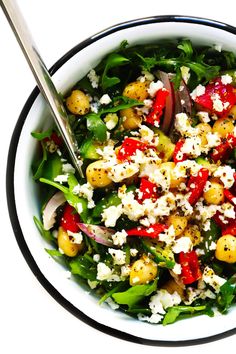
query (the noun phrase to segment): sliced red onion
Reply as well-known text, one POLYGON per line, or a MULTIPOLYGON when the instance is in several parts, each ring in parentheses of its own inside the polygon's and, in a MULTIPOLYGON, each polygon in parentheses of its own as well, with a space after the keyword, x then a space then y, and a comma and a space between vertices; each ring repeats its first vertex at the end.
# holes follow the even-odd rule
POLYGON ((179 102, 181 111, 176 113, 184 112, 182 113, 186 113, 191 116, 192 110, 192 102, 189 90, 185 82, 182 80, 180 84, 180 86, 177 92, 179 98, 179 102))
POLYGON ((112 246, 113 244, 111 237, 115 232, 113 229, 111 229, 101 226, 88 224, 80 223, 78 225, 82 232, 83 232, 89 237, 93 239, 98 243, 102 244, 106 246, 112 246))
POLYGON ((161 124, 161 128, 164 133, 168 133, 172 124, 173 120, 174 105, 175 105, 174 93, 173 86, 171 82, 168 74, 162 71, 158 71, 158 75, 160 79, 163 83, 165 89, 166 88, 168 90, 169 94, 167 97, 166 102, 165 111, 163 120, 161 124))
POLYGON ((53 195, 53 196, 47 203, 43 211, 43 225, 45 230, 48 230, 52 228, 55 222, 56 215, 56 211, 58 207, 62 205, 66 200, 63 193, 60 191, 53 195))

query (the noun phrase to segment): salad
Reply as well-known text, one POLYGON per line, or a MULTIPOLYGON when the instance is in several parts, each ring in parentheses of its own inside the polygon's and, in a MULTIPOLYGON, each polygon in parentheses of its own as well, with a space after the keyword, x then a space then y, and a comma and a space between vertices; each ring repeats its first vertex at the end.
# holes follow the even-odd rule
POLYGON ((33 177, 40 187, 41 219, 34 217, 35 224, 50 245, 46 250, 50 256, 65 266, 72 278, 87 286, 98 298, 99 304, 105 302, 115 310, 121 311, 142 321, 166 325, 181 319, 204 314, 213 317, 216 310, 224 314, 236 303, 236 128, 236 55, 217 46, 207 47, 193 46, 190 40, 184 39, 177 42, 167 42, 131 47, 124 41, 117 50, 109 54, 63 97, 69 120, 78 143, 81 156, 84 179, 76 174, 56 127, 40 132, 32 132, 32 136, 39 141, 39 151, 33 162, 33 177))

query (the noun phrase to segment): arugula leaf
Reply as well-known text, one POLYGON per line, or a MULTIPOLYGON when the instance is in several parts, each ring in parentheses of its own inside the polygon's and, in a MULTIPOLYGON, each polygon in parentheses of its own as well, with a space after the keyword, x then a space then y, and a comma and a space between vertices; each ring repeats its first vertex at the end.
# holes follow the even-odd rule
POLYGON ((43 154, 41 160, 38 165, 36 171, 34 172, 33 179, 36 180, 40 178, 41 177, 42 177, 44 166, 45 162, 46 164, 47 158, 47 150, 43 141, 42 143, 41 141, 42 151, 43 154))
POLYGON ((44 239, 46 241, 50 243, 54 243, 55 245, 55 238, 54 238, 49 230, 45 230, 43 226, 43 224, 35 215, 33 218, 35 224, 41 235, 44 239))
POLYGON ((44 138, 49 138, 51 136, 53 129, 51 128, 43 132, 31 132, 31 136, 38 140, 39 141, 46 139, 44 138))
POLYGON ((121 66, 126 64, 130 61, 127 58, 119 54, 115 53, 112 53, 107 57, 105 66, 101 79, 101 84, 103 91, 105 91, 109 88, 119 83, 120 81, 120 79, 119 78, 115 76, 111 77, 108 76, 108 71, 112 68, 121 66))
POLYGON ((111 113, 115 113, 121 110, 129 108, 136 106, 140 106, 144 105, 144 103, 135 99, 129 98, 125 96, 117 96, 115 97, 114 97, 110 105, 107 107, 100 110, 99 113, 100 116, 104 114, 111 113))
POLYGON ((140 239, 144 249, 152 254, 154 258, 153 257, 154 260, 159 266, 171 269, 174 267, 175 263, 174 257, 173 253, 170 248, 166 247, 165 247, 160 243, 155 243, 155 247, 149 240, 140 239))
POLYGON ((106 135, 107 129, 106 125, 102 120, 101 116, 108 113, 115 113, 123 109, 130 108, 136 106, 144 105, 143 104, 143 102, 123 96, 117 96, 115 97, 114 97, 110 105, 105 108, 100 109, 97 113, 90 113, 85 116, 85 117, 87 124, 87 129, 93 134, 93 138, 98 141, 103 142, 107 139, 107 133, 106 135))
POLYGON ((84 256, 79 256, 75 258, 69 263, 69 265, 71 269, 71 273, 77 275, 81 276, 82 278, 92 280, 90 281, 96 280, 97 271, 95 263, 90 261, 89 259, 84 256))
POLYGON ((69 204, 74 207, 79 214, 81 218, 82 221, 86 223, 88 222, 88 212, 87 201, 83 198, 78 197, 77 195, 73 194, 74 182, 75 177, 74 177, 72 177, 69 173, 68 180, 70 182, 72 178, 73 178, 73 185, 71 181, 70 187, 71 188, 65 187, 65 186, 51 180, 43 178, 40 178, 39 181, 43 183, 48 184, 58 189, 63 192, 66 199, 69 204), (81 213, 80 211, 80 207, 82 206, 83 211, 81 213))
POLYGON ((192 58, 193 53, 193 49, 192 44, 190 40, 182 40, 178 46, 176 47, 179 49, 183 51, 187 59, 188 58, 192 58))
POLYGON ((192 316, 194 314, 198 313, 198 312, 202 314, 203 311, 207 309, 206 305, 201 305, 203 306, 176 306, 170 307, 167 311, 163 320, 163 325, 166 325, 174 323, 178 318, 181 314, 188 314, 192 316))
POLYGON ((107 128, 105 124, 100 117, 101 114, 92 113, 88 113, 90 114, 86 115, 87 125, 87 129, 92 132, 95 139, 101 141, 99 142, 103 142, 105 141, 107 137, 106 132, 107 132, 107 128))
POLYGON ((227 312, 228 308, 229 308, 236 297, 236 274, 233 275, 233 276, 220 287, 220 291, 217 296, 217 300, 218 306, 221 312, 223 313, 227 312))
POLYGON ((129 309, 131 308, 142 300, 146 297, 151 295, 157 288, 157 278, 153 283, 149 284, 141 285, 136 285, 131 287, 127 290, 123 292, 118 292, 113 294, 112 296, 115 301, 119 304, 128 305, 129 309))
POLYGON ((55 257, 63 257, 63 255, 59 250, 53 249, 45 249, 45 250, 50 256, 55 257))

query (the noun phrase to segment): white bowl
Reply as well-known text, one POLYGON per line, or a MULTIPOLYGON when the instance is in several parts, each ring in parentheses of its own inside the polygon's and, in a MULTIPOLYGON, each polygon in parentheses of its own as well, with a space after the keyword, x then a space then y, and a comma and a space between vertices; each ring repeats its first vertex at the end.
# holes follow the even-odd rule
MULTIPOLYGON (((35 88, 26 103, 19 118, 13 134, 9 152, 7 171, 7 194, 10 216, 15 235, 21 250, 30 267, 40 282, 58 302, 77 317, 104 332, 132 341, 149 344, 183 345, 197 343, 217 339, 223 336, 235 333, 236 323, 236 308, 230 310, 227 315, 217 315, 213 318, 201 316, 186 320, 177 322, 169 326, 154 325, 136 320, 118 311, 111 310, 106 304, 99 306, 95 297, 88 294, 88 289, 81 288, 76 282, 67 279, 65 269, 48 256, 44 249, 47 245, 38 233, 33 221, 33 215, 39 216, 38 189, 32 178, 31 167, 36 147, 36 141, 30 136, 31 132, 51 123, 50 115, 42 97, 37 88, 35 88)), ((225 24, 205 19, 176 16, 161 16, 135 20, 117 25, 97 34, 81 43, 70 51, 55 64, 51 70, 56 87, 64 93, 92 68, 96 66, 103 56, 117 48, 122 40, 126 39, 131 46, 163 39, 178 38, 184 37, 189 38, 195 43, 219 45, 224 49, 234 51, 236 50, 236 28, 225 24)))

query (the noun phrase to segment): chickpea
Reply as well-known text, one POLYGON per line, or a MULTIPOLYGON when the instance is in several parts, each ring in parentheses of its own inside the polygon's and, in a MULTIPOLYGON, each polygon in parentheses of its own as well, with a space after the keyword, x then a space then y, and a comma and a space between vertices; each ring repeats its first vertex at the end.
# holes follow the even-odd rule
POLYGON ((211 185, 210 186, 203 194, 203 197, 207 204, 211 204, 218 205, 224 202, 224 186, 220 183, 213 179, 211 180, 210 181, 211 185))
POLYGON ((104 166, 104 160, 98 160, 94 162, 90 164, 89 164, 86 170, 86 174, 87 180, 94 188, 102 188, 107 186, 111 184, 113 182, 112 181, 108 176, 108 172, 106 168, 104 166))
POLYGON ((170 294, 174 294, 172 293, 177 292, 181 298, 182 299, 184 299, 184 289, 185 288, 181 287, 173 278, 169 280, 163 285, 162 284, 162 289, 163 289, 167 290, 170 294))
POLYGON ((130 284, 131 286, 143 284, 146 284, 155 279, 157 275, 157 264, 149 258, 147 256, 143 256, 142 258, 134 262, 131 268, 130 275, 130 284))
POLYGON ((124 129, 128 130, 132 130, 138 128, 142 121, 142 117, 136 112, 134 108, 128 108, 120 111, 120 115, 123 119, 122 126, 123 124, 124 129))
POLYGON ((177 237, 181 235, 187 226, 187 222, 188 222, 187 218, 184 216, 182 216, 174 214, 172 215, 170 215, 167 220, 167 224, 168 226, 173 225, 175 232, 175 236, 177 237))
POLYGON ((128 84, 125 88, 123 92, 123 96, 124 96, 141 101, 145 100, 149 96, 148 92, 148 88, 150 83, 149 81, 140 82, 142 81, 136 81, 128 84))
POLYGON ((87 113, 88 113, 90 106, 89 99, 87 95, 83 92, 80 90, 73 90, 71 94, 66 100, 66 105, 68 109, 72 114, 79 115, 83 115, 87 113))
POLYGON ((72 237, 70 237, 64 228, 60 227, 59 226, 57 241, 58 239, 58 246, 64 253, 66 255, 70 257, 72 257, 76 256, 79 251, 83 248, 83 244, 74 243, 72 237))
POLYGON ((223 261, 227 263, 235 263, 236 261, 236 237, 233 236, 228 234, 223 236, 218 239, 216 246, 215 256, 218 260, 223 261))
POLYGON ((230 118, 234 120, 236 119, 236 105, 233 105, 228 114, 228 118, 230 118))
POLYGON ((212 130, 213 128, 213 133, 217 133, 223 138, 225 138, 226 137, 228 133, 232 133, 234 129, 234 125, 231 119, 227 118, 219 118, 214 124, 212 130))
POLYGON ((212 132, 212 129, 210 125, 206 123, 201 123, 196 126, 196 128, 197 128, 199 132, 199 136, 201 140, 201 145, 203 146, 207 145, 208 141, 206 136, 208 132, 209 133, 212 132))
POLYGON ((174 173, 175 163, 173 162, 165 162, 160 165, 160 171, 167 176, 168 179, 170 179, 170 188, 173 189, 179 187, 180 184, 185 182, 186 180, 186 178, 180 177, 176 177, 174 173))
POLYGON ((185 237, 189 237, 192 242, 193 246, 195 246, 199 244, 202 240, 201 233, 198 226, 196 225, 188 225, 186 229, 184 230, 183 235, 185 237))

